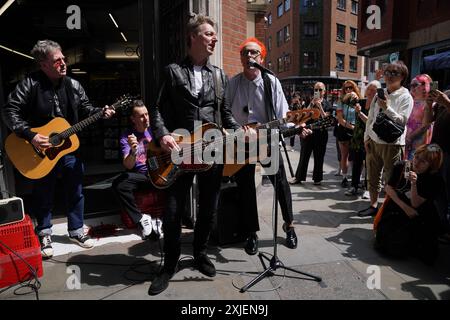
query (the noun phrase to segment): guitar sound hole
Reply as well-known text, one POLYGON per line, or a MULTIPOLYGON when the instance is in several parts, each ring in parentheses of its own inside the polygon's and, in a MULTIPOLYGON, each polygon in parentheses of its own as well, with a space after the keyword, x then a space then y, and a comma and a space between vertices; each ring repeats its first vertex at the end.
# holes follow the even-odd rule
POLYGON ((49 142, 55 147, 60 145, 63 141, 60 136, 56 133, 51 133, 49 137, 49 142))

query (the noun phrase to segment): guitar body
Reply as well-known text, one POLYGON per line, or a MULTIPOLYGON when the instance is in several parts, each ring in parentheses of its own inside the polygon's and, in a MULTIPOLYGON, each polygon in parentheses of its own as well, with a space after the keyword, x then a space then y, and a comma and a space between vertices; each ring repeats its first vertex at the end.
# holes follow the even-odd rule
MULTIPOLYGON (((48 148, 41 152, 38 152, 31 143, 13 133, 5 139, 5 147, 8 157, 21 174, 30 179, 39 179, 47 175, 54 167, 60 158, 78 149, 79 145, 78 137, 74 134, 68 138, 64 140, 57 146, 48 148)), ((31 131, 50 137, 55 134, 70 128, 70 124, 63 118, 54 118, 48 123, 41 127, 31 129, 31 131)))
POLYGON ((208 171, 214 164, 204 163, 202 158, 203 150, 200 146, 202 142, 203 134, 207 129, 217 129, 217 125, 210 123, 203 125, 192 133, 186 136, 172 135, 182 150, 193 150, 194 147, 198 152, 193 154, 199 156, 195 157, 188 154, 182 157, 182 163, 176 164, 172 161, 171 154, 166 152, 153 141, 148 144, 147 151, 147 159, 148 173, 151 181, 154 186, 159 189, 165 189, 171 186, 175 181, 177 177, 184 173, 189 172, 194 173, 208 171))

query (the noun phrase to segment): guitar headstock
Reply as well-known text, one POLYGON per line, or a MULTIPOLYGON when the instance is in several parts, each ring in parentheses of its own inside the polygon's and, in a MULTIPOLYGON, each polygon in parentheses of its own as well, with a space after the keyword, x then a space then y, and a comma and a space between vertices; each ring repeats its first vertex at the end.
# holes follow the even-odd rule
POLYGON ((324 129, 335 126, 337 122, 336 118, 331 115, 330 115, 315 122, 314 122, 307 126, 307 128, 312 129, 324 129))
POLYGON ((311 119, 316 119, 320 118, 320 112, 319 110, 314 108, 315 109, 304 109, 292 111, 288 111, 286 115, 287 122, 290 122, 295 124, 298 125, 302 124, 311 119))
POLYGON ((127 109, 132 106, 134 100, 135 100, 139 98, 139 96, 132 96, 128 94, 125 94, 120 97, 118 101, 114 103, 111 107, 115 109, 115 110, 122 109, 127 109))

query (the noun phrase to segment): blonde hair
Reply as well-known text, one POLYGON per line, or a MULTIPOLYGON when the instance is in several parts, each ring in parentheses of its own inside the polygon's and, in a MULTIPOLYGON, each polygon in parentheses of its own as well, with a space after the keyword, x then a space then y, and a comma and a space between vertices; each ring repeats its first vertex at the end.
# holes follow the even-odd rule
POLYGON ((435 143, 431 143, 433 144, 426 144, 422 145, 417 148, 415 153, 414 156, 420 156, 420 157, 428 162, 430 166, 430 171, 434 173, 439 171, 440 168, 443 162, 443 152, 439 145, 435 143))

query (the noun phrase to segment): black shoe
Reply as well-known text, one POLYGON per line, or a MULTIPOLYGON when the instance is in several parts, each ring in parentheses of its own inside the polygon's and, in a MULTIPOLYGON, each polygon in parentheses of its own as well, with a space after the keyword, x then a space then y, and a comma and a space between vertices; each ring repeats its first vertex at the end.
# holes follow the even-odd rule
POLYGON ((187 229, 193 230, 194 228, 194 223, 192 217, 188 216, 187 217, 183 217, 182 220, 182 226, 183 226, 187 229))
POLYGON ((344 188, 348 188, 349 185, 348 180, 346 177, 344 177, 341 183, 341 186, 344 188))
POLYGON ((377 214, 378 210, 377 208, 370 206, 369 208, 362 210, 358 212, 358 216, 361 217, 375 216, 377 214))
POLYGON ((303 184, 302 183, 302 181, 295 178, 287 182, 291 185, 303 184))
POLYGON ((173 277, 174 273, 169 272, 163 269, 161 273, 156 277, 154 278, 150 287, 149 286, 148 294, 151 295, 157 295, 167 289, 169 285, 169 280, 173 277))
POLYGON ((247 240, 246 244, 244 248, 246 253, 249 255, 255 255, 258 251, 258 239, 256 233, 252 233, 247 239, 247 240))
POLYGON ((286 246, 291 249, 295 249, 297 248, 298 240, 295 231, 294 227, 287 227, 286 224, 283 224, 283 231, 287 232, 286 233, 286 246))
POLYGON ((216 275, 216 271, 215 267, 211 261, 206 254, 201 254, 195 257, 194 258, 194 262, 197 269, 203 274, 209 277, 213 277, 216 275))

